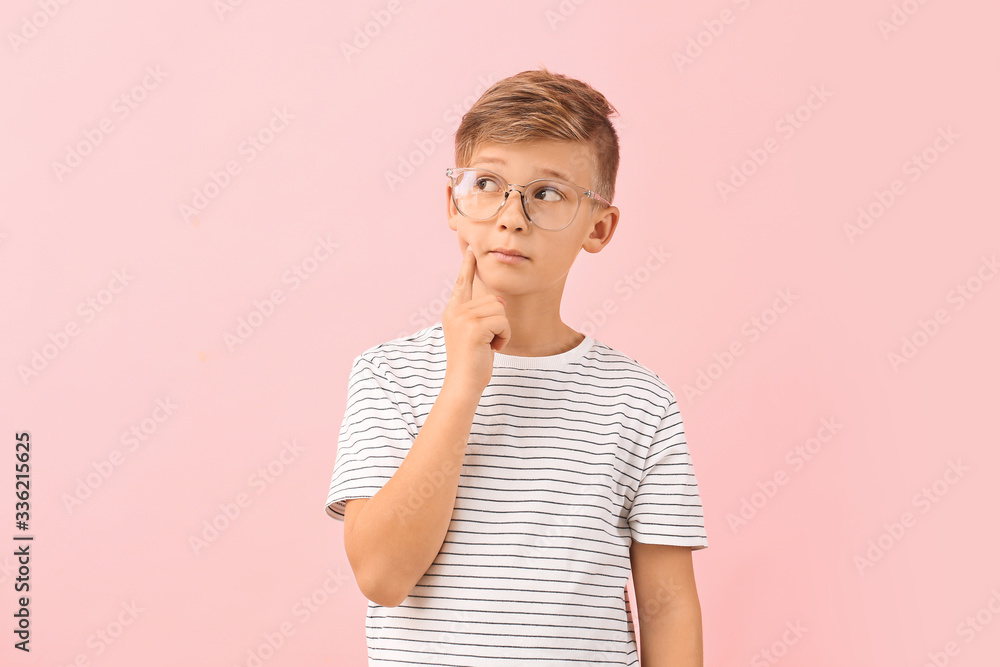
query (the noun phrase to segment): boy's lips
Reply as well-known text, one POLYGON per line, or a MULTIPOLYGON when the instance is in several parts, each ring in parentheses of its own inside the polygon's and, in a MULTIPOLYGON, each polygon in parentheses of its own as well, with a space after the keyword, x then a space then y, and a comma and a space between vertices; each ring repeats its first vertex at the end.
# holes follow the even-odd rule
POLYGON ((517 265, 529 261, 528 258, 523 255, 518 251, 512 249, 502 248, 498 248, 489 252, 489 255, 499 262, 510 265, 517 265))
POLYGON ((527 257, 520 252, 514 249, 499 247, 501 248, 496 248, 489 252, 512 257, 521 257, 527 259, 527 257))

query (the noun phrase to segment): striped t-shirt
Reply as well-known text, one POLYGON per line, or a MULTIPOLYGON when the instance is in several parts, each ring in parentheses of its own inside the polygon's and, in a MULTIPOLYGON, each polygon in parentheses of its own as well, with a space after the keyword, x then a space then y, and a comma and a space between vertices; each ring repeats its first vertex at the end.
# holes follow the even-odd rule
MULTIPOLYGON (((641 543, 707 547, 700 495, 675 395, 657 375, 633 359, 588 336, 577 347, 560 354, 533 358, 495 353, 492 378, 482 394, 472 425, 449 529, 436 559, 399 607, 385 607, 369 601, 366 618, 369 667, 429 665, 464 667, 495 666, 639 666, 627 586, 630 570, 629 547, 633 539, 641 543)), ((347 404, 326 505, 328 515, 343 521, 345 499, 373 497, 398 469, 440 392, 446 368, 446 350, 441 322, 410 335, 372 347, 355 358, 349 377, 347 404)))

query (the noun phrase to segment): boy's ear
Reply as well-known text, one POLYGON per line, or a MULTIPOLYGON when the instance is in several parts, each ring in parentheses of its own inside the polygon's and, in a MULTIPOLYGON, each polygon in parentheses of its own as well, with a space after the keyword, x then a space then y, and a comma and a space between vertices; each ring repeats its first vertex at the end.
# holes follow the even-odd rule
POLYGON ((449 182, 446 186, 447 214, 450 229, 457 232, 457 222, 455 219, 458 213, 454 206, 452 199, 452 186, 449 182))
POLYGON ((601 251, 610 241, 616 229, 620 216, 620 210, 615 206, 609 206, 601 209, 596 213, 592 231, 588 237, 584 242, 583 249, 591 253, 596 253, 601 251))

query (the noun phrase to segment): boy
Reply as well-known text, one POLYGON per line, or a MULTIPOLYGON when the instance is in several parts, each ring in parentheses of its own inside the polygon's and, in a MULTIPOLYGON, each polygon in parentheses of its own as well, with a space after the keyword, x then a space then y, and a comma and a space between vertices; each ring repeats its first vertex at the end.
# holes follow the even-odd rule
POLYGON ((701 615, 690 552, 707 546, 700 496, 675 396, 659 377, 636 361, 563 323, 558 312, 567 274, 580 249, 596 254, 611 240, 620 214, 612 202, 619 158, 617 135, 609 119, 617 111, 590 85, 543 69, 523 72, 495 84, 469 109, 456 133, 456 168, 448 170, 448 219, 465 257, 441 321, 412 335, 376 346, 355 357, 326 511, 344 522, 345 551, 361 591, 369 600, 366 628, 370 666, 639 665, 626 583, 632 571, 638 608, 643 667, 701 667, 702 663, 701 615))

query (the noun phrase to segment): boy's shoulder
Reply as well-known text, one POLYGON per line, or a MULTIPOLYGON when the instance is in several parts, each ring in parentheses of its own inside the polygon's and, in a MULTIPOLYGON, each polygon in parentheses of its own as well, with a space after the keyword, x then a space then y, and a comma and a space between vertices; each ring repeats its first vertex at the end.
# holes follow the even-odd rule
POLYGON ((595 340, 594 347, 598 351, 606 377, 613 377, 627 384, 624 388, 640 390, 653 394, 659 398, 664 399, 668 405, 676 402, 675 394, 665 381, 654 371, 643 363, 619 350, 599 340, 595 340))
POLYGON ((362 361, 381 368, 398 368, 412 362, 421 360, 434 362, 445 360, 445 349, 442 323, 440 321, 411 334, 395 338, 372 346, 357 355, 354 360, 355 364, 362 361))

